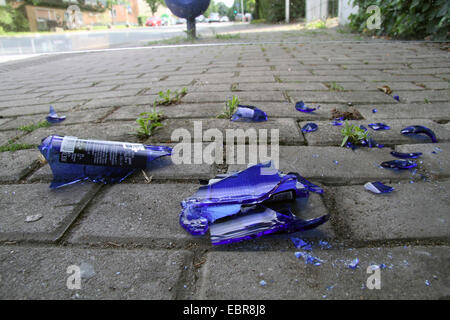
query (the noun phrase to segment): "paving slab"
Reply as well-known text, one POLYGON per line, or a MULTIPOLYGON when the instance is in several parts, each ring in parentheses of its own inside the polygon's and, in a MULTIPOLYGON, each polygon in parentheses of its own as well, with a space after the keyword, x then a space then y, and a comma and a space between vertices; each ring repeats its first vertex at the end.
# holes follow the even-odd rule
POLYGON ((137 129, 137 126, 131 122, 115 122, 114 125, 108 124, 97 124, 93 123, 66 125, 44 128, 40 128, 24 136, 18 140, 18 142, 36 145, 40 144, 42 139, 50 135, 55 134, 63 136, 67 135, 85 139, 121 141, 128 142, 138 142, 138 139, 135 133, 137 129))
POLYGON ((393 92, 400 97, 400 101, 403 102, 415 103, 416 102, 424 103, 433 102, 444 102, 448 103, 450 96, 450 90, 423 90, 421 91, 397 91, 393 92))
POLYGON ((185 284, 183 272, 185 266, 191 266, 192 253, 186 251, 144 250, 127 250, 63 248, 27 248, 15 246, 0 246, 0 274, 1 278, 0 287, 0 298, 7 300, 11 299, 28 300, 93 299, 157 299, 176 299, 178 290, 190 290, 182 288, 185 284), (74 284, 69 277, 74 275, 74 271, 67 269, 71 266, 80 267, 81 275, 80 289, 69 289, 67 283, 74 284))
POLYGON ((15 151, 1 152, 0 155, 0 182, 4 183, 7 182, 17 182, 39 166, 39 160, 38 156, 40 154, 38 150, 19 150, 15 151))
POLYGON ((358 104, 358 109, 365 119, 371 120, 404 119, 420 119, 441 120, 450 121, 450 106, 446 103, 442 103, 436 102, 434 103, 416 103, 406 103, 408 104, 401 103, 395 104, 373 105, 362 106, 358 104), (376 109, 376 114, 371 110, 376 109))
POLYGON ((384 248, 313 250, 313 254, 324 261, 320 266, 305 264, 303 259, 297 259, 294 254, 295 249, 285 250, 288 252, 272 251, 210 252, 202 269, 201 287, 199 295, 199 299, 214 299, 227 300, 232 299, 257 300, 273 299, 277 300, 332 299, 431 299, 448 298, 450 292, 448 274, 450 251, 449 246, 435 247, 419 247, 404 247, 384 248), (388 268, 380 270, 380 289, 369 289, 367 285, 368 279, 374 273, 368 274, 367 269, 371 264, 386 264, 388 268), (358 268, 354 270, 347 265, 357 256, 360 262, 358 268), (260 284, 263 279, 266 285, 260 284), (426 286, 426 280, 430 285, 426 286))
POLYGON ((151 243, 155 241, 162 241, 166 244, 170 242, 196 240, 179 225, 179 214, 181 210, 180 202, 195 193, 200 186, 199 184, 165 184, 152 183, 148 184, 118 184, 105 189, 92 203, 84 213, 70 237, 68 241, 72 243, 122 242, 143 243, 151 243))
POLYGON ((361 103, 370 103, 377 104, 392 103, 396 101, 393 98, 384 94, 380 92, 363 92, 359 91, 349 92, 331 92, 295 91, 288 91, 288 95, 295 101, 303 100, 304 102, 325 103, 344 103, 346 104, 350 102, 354 104, 361 103))
POLYGON ((422 154, 419 159, 418 163, 419 171, 427 176, 431 175, 432 178, 445 178, 450 177, 450 143, 434 143, 432 144, 423 144, 403 145, 399 145, 394 148, 398 152, 410 153, 415 152, 421 152, 422 154))
MULTIPOLYGON (((363 125, 368 129, 371 137, 378 143, 390 145, 399 144, 427 143, 430 139, 424 135, 408 136, 402 135, 400 132, 402 129, 412 125, 421 125, 429 128, 434 131, 439 142, 448 142, 450 139, 450 131, 442 125, 432 121, 424 119, 416 119, 412 120, 402 119, 387 119, 382 122, 390 126, 390 130, 383 130, 375 131, 368 127, 368 124, 373 123, 372 121, 348 121, 349 124, 358 126, 363 125)), ((333 126, 330 122, 318 121, 316 123, 319 127, 317 131, 311 133, 305 134, 308 145, 321 145, 340 146, 343 138, 341 132, 343 126, 333 126)), ((300 122, 300 127, 303 127, 308 122, 300 122)))
POLYGON ((23 135, 23 133, 18 131, 12 130, 8 131, 0 131, 0 145, 4 145, 6 144, 12 139, 19 136, 23 135))
MULTIPOLYGON (((409 170, 401 171, 386 169, 379 166, 382 162, 394 159, 390 154, 391 148, 385 148, 381 149, 375 148, 359 148, 353 151, 347 148, 332 147, 288 146, 279 146, 279 169, 285 173, 292 172, 297 172, 314 183, 318 182, 335 185, 363 183, 374 180, 390 180, 394 181, 405 180, 410 180, 412 174, 409 170)), ((266 154, 260 155, 262 149, 256 149, 258 153, 257 162, 249 158, 249 146, 245 146, 245 164, 238 164, 236 155, 243 156, 240 150, 235 146, 235 155, 233 158, 227 157, 228 171, 233 172, 242 170, 246 168, 248 163, 255 163, 268 161, 272 157, 272 149, 269 148, 266 154)), ((224 155, 228 156, 227 148, 224 155)))
POLYGON ((434 182, 408 183, 409 182, 391 184, 395 189, 392 193, 380 195, 365 190, 363 186, 338 187, 332 190, 337 216, 347 236, 358 241, 410 239, 450 239, 450 225, 449 212, 450 200, 448 196, 450 181, 434 182))
POLYGON ((249 100, 254 101, 272 101, 285 102, 286 100, 282 92, 278 91, 269 91, 259 92, 257 91, 253 92, 249 91, 241 92, 231 92, 231 88, 229 92, 197 92, 189 93, 184 97, 182 99, 183 102, 188 103, 204 103, 213 102, 224 103, 229 100, 234 96, 238 96, 240 101, 244 102, 249 100))
MULTIPOLYGON (((50 104, 41 104, 37 105, 25 106, 17 107, 13 107, 5 108, 0 110, 0 116, 7 117, 12 117, 28 115, 39 114, 48 114, 49 110, 50 104)), ((83 104, 86 100, 82 101, 62 103, 51 103, 58 112, 71 110, 71 109, 83 104)))
MULTIPOLYGON (((186 141, 180 138, 182 142, 194 142, 194 134, 197 132, 204 135, 209 129, 216 129, 221 132, 224 139, 226 138, 226 130, 233 129, 233 133, 237 134, 236 130, 239 129, 246 131, 259 133, 259 130, 266 130, 268 142, 272 137, 272 130, 279 130, 279 144, 296 145, 303 144, 304 140, 296 123, 293 119, 285 118, 274 118, 267 121, 255 123, 239 122, 235 122, 225 119, 168 119, 163 121, 163 125, 159 130, 155 131, 154 136, 150 137, 148 141, 155 143, 162 143, 179 142, 170 140, 172 133, 177 129, 186 129, 186 141)), ((214 141, 213 137, 209 137, 205 135, 201 138, 205 142, 209 142, 214 141)))
POLYGON ((57 189, 50 189, 48 184, 40 184, 0 185, 0 201, 3 205, 0 209, 0 240, 9 241, 36 241, 53 242, 58 240, 75 220, 81 211, 98 190, 99 186, 89 183, 84 183, 57 189), (37 214, 41 214, 42 218, 34 222, 26 222, 26 217, 37 214))

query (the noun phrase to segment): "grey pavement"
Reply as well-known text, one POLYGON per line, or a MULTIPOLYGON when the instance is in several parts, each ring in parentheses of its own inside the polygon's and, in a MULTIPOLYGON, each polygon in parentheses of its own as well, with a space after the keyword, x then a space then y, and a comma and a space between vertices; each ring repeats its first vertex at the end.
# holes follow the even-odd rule
MULTIPOLYGON (((411 299, 448 299, 450 295, 450 161, 449 53, 437 43, 374 40, 330 29, 315 31, 301 29, 295 25, 286 27, 246 25, 231 32, 240 36, 225 41, 206 36, 195 45, 154 46, 45 56, 0 64, 0 145, 5 151, 0 153, 0 299, 411 299), (330 213, 330 221, 316 229, 291 235, 279 234, 224 246, 212 246, 208 237, 192 237, 179 224, 180 202, 194 193, 200 185, 217 174, 244 169, 248 165, 235 163, 237 154, 228 153, 230 145, 223 146, 224 164, 198 164, 199 154, 191 153, 192 165, 175 165, 170 158, 157 160, 147 172, 138 171, 118 185, 102 185, 85 182, 54 190, 48 188, 53 176, 48 164, 43 162, 36 147, 44 137, 53 134, 70 135, 88 139, 139 142, 175 146, 172 135, 175 129, 183 128, 193 137, 195 123, 201 124, 204 131, 215 128, 225 136, 228 129, 267 129, 270 140, 273 128, 279 130, 279 165, 283 172, 297 172, 325 189, 324 195, 311 194, 308 201, 297 200, 293 205, 300 217, 311 218, 330 213), (332 109, 347 109, 350 102, 364 119, 348 121, 359 126, 382 121, 392 128, 386 131, 370 131, 371 135, 384 148, 340 148, 342 127, 331 125, 332 109), (147 140, 138 139, 136 119, 140 113, 149 111, 160 90, 180 90, 184 87, 189 91, 178 104, 157 107, 164 115, 163 125, 147 140), (242 104, 254 105, 267 112, 269 121, 255 124, 236 123, 216 117, 231 96, 238 96, 242 104), (401 172, 380 167, 381 162, 394 159, 390 151, 423 153, 414 169, 401 172), (322 261, 320 266, 311 265, 296 257, 292 237, 299 237, 313 244, 312 254, 322 261), (60 124, 25 132, 22 127, 45 120, 50 104, 68 119, 60 124), (428 138, 402 136, 399 131, 410 124, 430 127, 437 134, 438 144, 430 143, 428 138), (380 181, 396 188, 391 194, 377 195, 364 190, 364 183, 380 181), (381 289, 370 289, 367 282, 370 265, 381 265, 381 289), (70 288, 68 268, 75 265, 81 269, 81 288, 70 288), (318 109, 313 113, 299 113, 294 106, 299 99, 318 109), (301 126, 313 121, 320 127, 315 133, 301 133, 301 126), (376 88, 388 84, 394 92, 389 96, 376 88), (359 266, 352 270, 348 265, 355 258, 359 258, 359 266), (8 145, 20 150, 6 151, 8 145), (329 247, 320 246, 327 240, 329 247)), ((243 145, 247 164, 254 158, 249 145, 243 145)), ((212 139, 203 136, 201 148, 206 148, 212 139)), ((257 161, 265 161, 264 154, 258 154, 257 161)))

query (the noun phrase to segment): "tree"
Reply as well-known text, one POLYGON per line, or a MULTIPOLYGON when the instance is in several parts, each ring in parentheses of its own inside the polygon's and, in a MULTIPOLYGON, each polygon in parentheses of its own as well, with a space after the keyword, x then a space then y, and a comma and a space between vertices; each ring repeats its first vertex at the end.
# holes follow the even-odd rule
POLYGON ((164 4, 164 0, 146 0, 146 1, 150 8, 152 15, 156 13, 158 9, 159 5, 164 4))

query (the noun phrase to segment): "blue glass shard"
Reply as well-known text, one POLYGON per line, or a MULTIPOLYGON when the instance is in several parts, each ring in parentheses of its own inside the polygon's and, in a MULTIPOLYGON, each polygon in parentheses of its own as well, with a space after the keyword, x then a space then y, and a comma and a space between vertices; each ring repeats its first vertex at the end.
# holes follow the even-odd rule
POLYGON ((172 151, 171 147, 159 146, 154 146, 124 142, 88 140, 79 139, 75 137, 53 135, 44 138, 38 148, 49 164, 53 174, 53 180, 49 188, 56 188, 68 185, 88 179, 94 182, 109 183, 116 183, 122 181, 137 169, 147 169, 151 167, 150 162, 160 157, 170 155, 172 151))
POLYGON ((297 178, 298 182, 299 182, 309 191, 314 192, 312 193, 323 194, 324 192, 324 190, 320 187, 314 184, 307 180, 299 174, 297 173, 290 172, 289 174, 295 175, 297 178))
POLYGON ((377 113, 378 110, 376 109, 372 109, 372 113, 377 113))
POLYGON ((260 283, 261 286, 265 286, 267 284, 265 280, 261 280, 260 283))
POLYGON ((337 119, 334 120, 330 123, 334 126, 342 126, 343 124, 343 122, 339 120, 335 120, 337 119))
POLYGON ((294 244, 296 248, 301 249, 308 251, 311 251, 312 249, 312 245, 306 242, 300 238, 291 237, 291 239, 294 244))
POLYGON ((318 191, 316 186, 303 179, 299 181, 296 174, 283 174, 279 171, 274 169, 271 162, 258 164, 239 172, 228 175, 200 188, 193 196, 182 201, 182 210, 180 214, 180 225, 192 235, 204 235, 211 226, 211 239, 213 244, 222 244, 245 240, 276 232, 285 231, 291 232, 304 230, 315 227, 325 222, 329 218, 326 216, 306 221, 298 218, 289 211, 283 211, 277 212, 259 204, 267 202, 286 200, 292 200, 296 198, 307 198, 311 189, 318 191))
POLYGON ((368 125, 368 126, 374 130, 378 131, 379 130, 388 130, 391 128, 387 125, 382 123, 372 123, 368 125))
POLYGON ((379 148, 384 148, 384 144, 378 144, 377 142, 376 147, 379 148))
POLYGON ((396 100, 400 102, 400 97, 397 95, 395 95, 392 97, 396 100))
POLYGON ((422 154, 421 152, 411 153, 404 153, 392 151, 391 154, 392 155, 395 157, 403 159, 415 159, 421 156, 422 154))
POLYGON ((332 247, 327 241, 321 240, 319 242, 319 246, 323 249, 328 249, 332 247))
POLYGON ((347 266, 352 269, 356 269, 357 268, 359 263, 359 259, 357 258, 356 258, 347 266))
POLYGON ((55 124, 53 123, 58 123, 64 121, 66 118, 66 116, 58 116, 53 107, 54 106, 50 106, 50 108, 48 116, 47 115, 46 120, 50 123, 55 124))
POLYGON ((296 110, 301 111, 299 112, 304 112, 308 113, 312 112, 316 110, 316 108, 312 108, 306 107, 303 101, 298 101, 300 102, 297 102, 295 106, 296 110))
POLYGON ((301 258, 307 253, 299 252, 295 252, 294 255, 295 255, 297 259, 301 258))
POLYGON ((311 132, 313 132, 317 130, 318 128, 317 124, 313 123, 307 123, 306 125, 302 127, 301 131, 306 133, 311 132))
POLYGON ((381 163, 381 166, 385 168, 397 169, 404 170, 416 167, 418 165, 410 160, 391 160, 393 161, 388 161, 381 163))
POLYGON ((320 266, 323 261, 317 257, 313 256, 309 254, 306 254, 305 256, 304 254, 305 264, 311 264, 316 266, 320 266))
POLYGON ((385 193, 389 193, 395 190, 393 189, 395 188, 385 185, 378 181, 374 182, 369 182, 364 185, 365 189, 374 193, 378 194, 385 193))
POLYGON ((346 148, 352 148, 350 149, 354 150, 358 147, 352 143, 348 141, 347 141, 345 145, 346 148))
POLYGON ((267 121, 267 114, 263 111, 253 106, 239 105, 238 106, 236 111, 232 116, 231 121, 253 122, 260 122, 267 121))
POLYGON ((369 130, 363 125, 360 125, 360 129, 364 130, 365 131, 369 130))
POLYGON ((405 128, 401 130, 401 133, 405 135, 414 135, 421 134, 421 133, 426 135, 430 138, 433 143, 437 143, 437 139, 435 133, 430 129, 426 127, 417 125, 413 125, 415 126, 410 126, 405 128))

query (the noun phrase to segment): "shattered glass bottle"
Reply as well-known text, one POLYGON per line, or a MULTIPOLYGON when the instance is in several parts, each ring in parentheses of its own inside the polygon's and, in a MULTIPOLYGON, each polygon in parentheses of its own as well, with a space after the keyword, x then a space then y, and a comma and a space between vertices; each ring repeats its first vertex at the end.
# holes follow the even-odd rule
POLYGON ((89 140, 79 139, 75 137, 52 135, 43 139, 38 148, 49 164, 53 173, 53 180, 49 188, 56 188, 89 179, 94 182, 111 183, 116 183, 121 181, 138 169, 149 169, 151 161, 163 156, 171 155, 172 148, 164 146, 153 146, 134 143, 110 141, 89 140))

